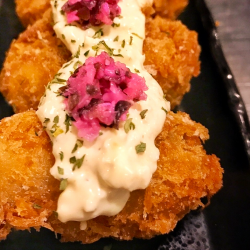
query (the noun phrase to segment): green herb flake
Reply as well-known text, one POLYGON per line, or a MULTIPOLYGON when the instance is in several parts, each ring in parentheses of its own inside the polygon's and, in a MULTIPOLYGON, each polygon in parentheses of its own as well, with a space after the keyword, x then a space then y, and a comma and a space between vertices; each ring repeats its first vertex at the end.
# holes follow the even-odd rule
POLYGON ((62 34, 62 37, 65 41, 65 36, 66 35, 62 34))
POLYGON ((59 127, 56 127, 55 131, 53 133, 52 131, 53 137, 56 137, 61 134, 65 132, 59 127))
POLYGON ((77 143, 76 143, 71 153, 73 154, 73 153, 77 151, 78 147, 77 143))
POLYGON ((33 204, 33 208, 36 209, 41 209, 42 207, 41 206, 37 204, 33 204))
POLYGON ((66 13, 62 10, 60 10, 60 14, 63 15, 66 13))
POLYGON ((68 117, 67 113, 65 119, 64 123, 66 126, 66 132, 65 132, 66 134, 69 130, 70 125, 71 127, 71 119, 69 115, 68 117))
POLYGON ((37 130, 36 132, 35 130, 35 135, 38 136, 37 130))
POLYGON ((73 172, 77 167, 78 169, 82 166, 85 156, 84 154, 83 157, 79 159, 78 158, 74 164, 73 169, 72 168, 73 172))
POLYGON ((93 36, 94 39, 99 38, 100 40, 101 37, 101 35, 102 37, 104 33, 103 32, 103 28, 100 28, 98 31, 97 30, 93 36))
POLYGON ((62 162, 64 158, 64 153, 62 151, 59 153, 60 159, 62 162))
POLYGON ((73 61, 70 61, 70 62, 64 65, 63 68, 63 69, 67 67, 71 64, 72 64, 73 61))
POLYGON ((127 134, 130 130, 134 130, 135 129, 135 125, 132 121, 132 118, 129 119, 128 118, 124 125, 124 129, 127 134))
POLYGON ((74 156, 69 159, 69 160, 71 164, 74 164, 76 161, 76 157, 74 156))
POLYGON ((116 36, 113 41, 116 42, 119 40, 119 36, 116 36))
POLYGON ((59 121, 59 116, 58 115, 54 117, 53 123, 56 123, 56 125, 59 121))
POLYGON ((58 89, 57 91, 54 91, 52 92, 56 94, 56 96, 61 96, 62 95, 60 91, 58 89))
POLYGON ((71 38, 71 43, 75 43, 77 41, 72 39, 71 38))
POLYGON ((113 56, 118 57, 122 57, 123 59, 123 55, 121 54, 113 54, 113 56))
POLYGON ((95 52, 96 50, 96 56, 99 50, 100 49, 105 50, 109 55, 110 56, 122 57, 124 56, 120 54, 116 54, 112 53, 114 52, 114 49, 109 47, 104 40, 100 41, 97 45, 92 46, 92 48, 95 52))
POLYGON ((89 52, 89 50, 85 52, 84 55, 86 58, 88 56, 89 52))
POLYGON ((145 152, 146 148, 146 143, 141 142, 141 143, 136 146, 135 147, 136 152, 137 154, 145 152))
POLYGON ((167 114, 168 114, 168 112, 164 107, 160 108, 167 114))
POLYGON ((112 27, 120 27, 120 23, 114 23, 113 22, 112 27))
POLYGON ((124 48, 125 46, 125 40, 123 40, 122 43, 121 47, 124 48))
POLYGON ((141 39, 144 39, 136 33, 132 33, 132 35, 136 36, 141 39))
POLYGON ((50 122, 50 119, 49 118, 45 118, 44 122, 42 123, 46 123, 50 122))
POLYGON ((130 36, 130 40, 129 45, 132 45, 133 40, 133 36, 130 36))
POLYGON ((60 183, 60 185, 59 190, 64 191, 66 188, 68 183, 67 179, 62 179, 60 183))
POLYGON ((58 82, 61 82, 65 83, 67 81, 64 79, 60 78, 56 78, 54 79, 58 82))
POLYGON ((64 175, 64 169, 58 166, 57 169, 58 167, 58 172, 60 175, 64 175))
POLYGON ((79 44, 78 49, 75 55, 76 58, 79 58, 80 54, 80 52, 81 46, 79 44))
POLYGON ((103 135, 103 132, 99 132, 99 136, 103 135))
POLYGON ((164 94, 163 97, 164 100, 167 101, 166 94, 164 94))
POLYGON ((134 68, 134 70, 136 73, 140 73, 140 71, 138 69, 134 68))
POLYGON ((81 61, 76 61, 78 62, 75 62, 73 66, 74 70, 76 70, 80 65, 81 67, 82 63, 81 61))
POLYGON ((148 109, 146 109, 140 112, 141 119, 144 119, 146 116, 146 112, 147 114, 148 109))
POLYGON ((113 50, 115 49, 112 49, 108 46, 104 40, 100 41, 97 45, 92 46, 92 49, 97 52, 98 52, 98 51, 100 48, 105 50, 110 56, 113 55, 113 50))
POLYGON ((81 140, 77 140, 76 144, 77 144, 79 148, 83 146, 83 141, 81 140))

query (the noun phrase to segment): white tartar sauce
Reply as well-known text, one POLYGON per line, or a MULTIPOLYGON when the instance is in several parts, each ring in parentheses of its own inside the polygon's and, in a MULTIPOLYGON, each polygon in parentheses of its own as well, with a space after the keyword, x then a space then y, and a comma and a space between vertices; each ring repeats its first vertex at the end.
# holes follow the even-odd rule
POLYGON ((162 88, 143 67, 144 57, 142 53, 143 45, 143 40, 145 36, 145 17, 142 12, 141 8, 152 4, 152 0, 123 0, 118 3, 121 8, 121 16, 115 18, 113 26, 106 25, 91 27, 86 30, 81 29, 77 24, 73 26, 67 24, 65 15, 61 13, 61 8, 66 1, 62 0, 51 0, 54 22, 54 29, 57 35, 72 53, 72 60, 63 65, 53 80, 49 83, 39 106, 37 113, 53 144, 53 153, 55 157, 55 163, 51 170, 51 174, 61 182, 61 188, 64 189, 59 198, 57 211, 59 220, 63 222, 72 221, 81 221, 81 228, 86 228, 85 221, 101 215, 111 216, 119 213, 125 205, 129 197, 131 191, 138 189, 144 189, 148 186, 152 176, 157 167, 157 161, 159 157, 159 152, 154 143, 155 139, 162 129, 166 116, 165 110, 170 111, 170 103, 164 100, 162 88), (58 95, 58 89, 64 85, 72 73, 78 66, 83 64, 88 57, 107 51, 107 47, 113 49, 113 54, 120 54, 124 57, 113 56, 114 60, 125 63, 132 72, 140 72, 139 75, 145 78, 148 88, 146 101, 140 101, 134 104, 129 110, 129 119, 132 118, 135 128, 126 133, 124 129, 125 122, 120 122, 119 130, 102 127, 100 135, 95 141, 91 142, 78 138, 76 128, 69 121, 68 116, 65 110, 64 97, 58 95), (139 153, 134 148, 142 143, 146 143, 146 151, 139 153), (148 110, 143 120, 140 113, 144 110, 148 110), (98 34, 101 28, 104 35, 98 34), (108 47, 102 46, 104 42, 108 47))

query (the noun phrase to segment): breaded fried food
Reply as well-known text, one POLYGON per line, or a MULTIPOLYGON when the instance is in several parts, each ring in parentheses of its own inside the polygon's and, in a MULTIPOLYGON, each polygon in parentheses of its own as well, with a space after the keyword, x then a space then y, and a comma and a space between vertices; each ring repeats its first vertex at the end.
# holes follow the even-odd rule
MULTIPOLYGON (((16 11, 21 21, 25 28, 26 27, 32 24, 36 21, 42 18, 43 13, 50 8, 50 0, 15 0, 16 4, 16 11)), ((158 14, 162 15, 167 18, 174 19, 180 14, 187 5, 188 4, 188 0, 154 0, 154 10, 151 14, 155 12, 158 14)))
POLYGON ((70 53, 62 43, 55 35, 52 26, 50 25, 51 19, 51 13, 49 9, 44 15, 43 19, 39 20, 20 35, 17 41, 13 41, 4 64, 0 77, 0 90, 3 94, 8 102, 13 106, 15 112, 20 112, 25 111, 31 108, 37 109, 40 99, 43 94, 48 83, 54 76, 64 63, 68 61, 71 55, 70 53))
POLYGON ((87 230, 80 230, 80 222, 69 222, 65 224, 58 221, 54 212, 59 194, 59 182, 48 173, 54 162, 50 141, 34 111, 29 111, 2 120, 0 126, 0 239, 4 239, 12 228, 23 229, 45 227, 62 234, 62 241, 80 241, 84 243, 91 243, 103 237, 113 237, 119 239, 129 240, 135 237, 142 238, 150 238, 155 235, 171 232, 179 220, 191 210, 203 205, 200 199, 205 196, 209 198, 221 188, 223 171, 217 157, 213 155, 207 155, 201 144, 209 137, 206 128, 190 119, 188 115, 180 112, 176 114, 169 112, 162 131, 155 142, 160 151, 160 157, 158 161, 158 168, 146 190, 139 190, 132 192, 129 200, 124 208, 118 215, 110 217, 101 216, 87 222, 87 230))
POLYGON ((148 17, 146 24, 146 38, 144 42, 144 46, 145 60, 144 64, 147 69, 161 86, 166 96, 166 98, 171 104, 171 108, 173 108, 177 105, 179 105, 185 93, 187 93, 190 89, 190 84, 191 78, 199 75, 200 67, 199 57, 201 50, 197 42, 198 36, 195 31, 190 31, 179 21, 171 21, 158 16, 154 19, 148 17))
MULTIPOLYGON (((16 113, 25 111, 31 108, 36 110, 40 99, 44 93, 45 87, 53 78, 62 65, 70 59, 70 54, 62 43, 56 37, 51 25, 51 14, 49 9, 40 20, 21 34, 17 40, 12 43, 6 58, 4 64, 0 77, 0 90, 3 94, 8 102, 13 106, 16 113)), ((146 25, 146 37, 143 50, 146 56, 145 64, 146 68, 153 76, 158 81, 171 104, 172 109, 181 102, 184 94, 189 91, 191 78, 198 75, 200 68, 199 56, 200 52, 200 47, 197 40, 197 35, 195 31, 190 31, 179 21, 170 21, 158 17, 154 19, 148 17, 146 25)))
POLYGON ((27 26, 32 24, 36 21, 42 18, 43 14, 50 8, 50 0, 15 0, 16 6, 16 11, 18 16, 24 27, 28 27, 27 26))

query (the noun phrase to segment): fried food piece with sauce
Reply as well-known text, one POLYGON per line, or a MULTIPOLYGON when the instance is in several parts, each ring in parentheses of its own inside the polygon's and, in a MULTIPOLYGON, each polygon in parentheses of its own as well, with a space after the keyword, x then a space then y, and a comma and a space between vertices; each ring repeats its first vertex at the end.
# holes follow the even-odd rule
POLYGON ((145 54, 145 60, 144 64, 146 69, 151 73, 156 80, 161 86, 166 96, 166 98, 171 104, 171 108, 174 108, 175 106, 180 104, 184 94, 190 90, 190 81, 193 76, 198 76, 200 71, 200 66, 199 57, 201 49, 197 42, 197 33, 194 31, 190 31, 179 21, 169 21, 158 16, 154 19, 148 17, 146 24, 146 37, 143 50, 145 54))
MULTIPOLYGON (((50 24, 51 20, 50 9, 44 15, 42 19, 38 21, 24 32, 20 36, 17 40, 12 43, 4 63, 3 69, 0 75, 0 90, 3 94, 8 102, 14 106, 15 112, 23 112, 31 108, 36 110, 40 99, 44 93, 46 84, 52 80, 54 76, 63 64, 70 59, 70 54, 62 43, 56 38, 53 30, 50 24)), ((193 76, 197 76, 199 72, 200 66, 199 58, 200 48, 198 44, 196 31, 189 31, 180 21, 168 21, 158 17, 154 19, 148 18, 146 25, 146 37, 143 50, 146 56, 145 64, 147 69, 159 83, 163 89, 168 99, 171 103, 172 108, 179 104, 182 99, 184 94, 190 89, 190 80, 193 76)))
POLYGON ((37 109, 41 96, 42 96, 49 81, 51 81, 62 65, 68 61, 71 55, 70 53, 62 43, 55 35, 52 26, 50 25, 51 19, 51 14, 49 10, 44 14, 43 19, 39 20, 20 35, 17 41, 13 41, 7 55, 0 77, 0 90, 3 94, 8 102, 13 106, 15 112, 20 112, 25 111, 31 108, 37 109))
POLYGON ((118 239, 129 240, 135 237, 140 238, 150 238, 155 235, 167 233, 173 230, 179 220, 191 210, 202 206, 201 197, 210 197, 222 187, 222 170, 218 158, 214 155, 207 155, 201 144, 209 137, 207 129, 201 125, 191 120, 187 114, 180 112, 176 114, 169 112, 161 134, 157 138, 155 142, 160 151, 160 157, 158 161, 158 168, 146 190, 139 190, 132 192, 128 202, 124 208, 118 215, 110 217, 101 216, 87 222, 86 230, 81 231, 79 222, 69 222, 65 224, 58 221, 54 213, 59 193, 59 182, 50 175, 49 170, 54 162, 50 141, 34 111, 27 111, 2 120, 0 126, 0 239, 4 239, 12 228, 23 229, 46 227, 62 235, 62 241, 80 241, 84 243, 91 243, 103 237, 113 237, 118 239))
MULTIPOLYGON (((26 27, 32 24, 36 21, 42 18, 44 12, 50 8, 50 0, 15 0, 16 4, 16 10, 17 14, 21 21, 25 28, 26 27)), ((154 0, 154 4, 153 7, 155 12, 167 18, 174 19, 180 14, 187 5, 188 4, 188 0, 154 0)))

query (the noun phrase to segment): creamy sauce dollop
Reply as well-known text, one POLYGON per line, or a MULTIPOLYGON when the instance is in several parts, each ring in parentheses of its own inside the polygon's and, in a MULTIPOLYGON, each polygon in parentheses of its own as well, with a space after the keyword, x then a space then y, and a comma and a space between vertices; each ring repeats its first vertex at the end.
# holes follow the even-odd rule
POLYGON ((144 189, 148 186, 152 176, 157 167, 157 161, 159 157, 159 152, 154 143, 155 139, 162 129, 166 116, 165 110, 170 110, 170 103, 164 100, 162 88, 143 67, 144 57, 142 52, 145 35, 145 17, 142 12, 141 8, 152 4, 152 0, 123 0, 118 3, 122 10, 121 17, 114 18, 114 26, 104 25, 83 30, 78 26, 68 25, 65 17, 60 11, 65 0, 51 1, 55 25, 54 28, 57 35, 72 53, 73 58, 61 68, 53 80, 49 84, 41 101, 37 114, 43 124, 53 143, 53 153, 55 157, 55 163, 51 170, 51 174, 59 180, 66 180, 67 186, 60 196, 58 202, 58 217, 62 222, 73 221, 82 221, 82 229, 86 227, 84 222, 100 215, 112 216, 120 212, 126 204, 131 191, 138 189, 144 189), (83 141, 79 143, 76 128, 72 125, 67 133, 67 114, 65 110, 64 97, 58 95, 59 88, 65 85, 67 80, 77 67, 85 62, 86 58, 100 54, 103 50, 108 51, 104 46, 100 46, 104 41, 108 48, 114 49, 112 54, 120 54, 124 57, 113 56, 114 60, 125 63, 130 70, 145 78, 148 88, 146 101, 140 101, 134 104, 129 110, 129 116, 136 127, 127 133, 123 130, 125 122, 120 122, 118 130, 111 128, 102 128, 100 135, 94 142, 83 141), (82 167, 73 169, 72 157, 79 161, 83 159, 82 167), (145 152, 137 153, 135 147, 142 142, 146 144, 145 152), (145 119, 141 117, 140 113, 147 109, 145 119), (97 33, 102 28, 103 36, 97 33))

